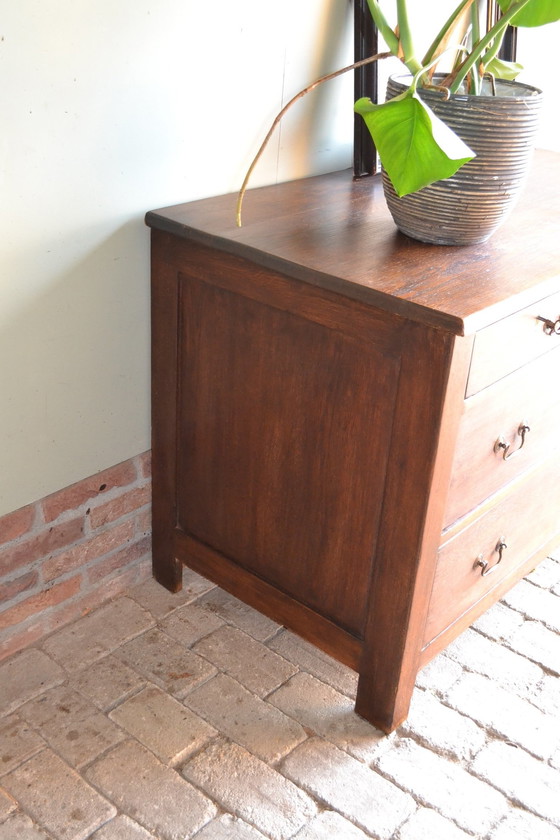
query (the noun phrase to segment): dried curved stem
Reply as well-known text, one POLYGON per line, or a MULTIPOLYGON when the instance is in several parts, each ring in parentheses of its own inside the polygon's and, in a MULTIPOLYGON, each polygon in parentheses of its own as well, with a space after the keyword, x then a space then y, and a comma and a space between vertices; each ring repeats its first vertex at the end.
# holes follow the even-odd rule
POLYGON ((324 82, 331 80, 345 73, 362 66, 391 56, 392 52, 385 52, 376 54, 321 77, 295 95, 281 110, 275 118, 258 151, 248 169, 239 192, 236 207, 236 222, 238 227, 241 227, 241 213, 243 200, 250 178, 255 167, 262 155, 276 127, 290 107, 298 100, 324 82))

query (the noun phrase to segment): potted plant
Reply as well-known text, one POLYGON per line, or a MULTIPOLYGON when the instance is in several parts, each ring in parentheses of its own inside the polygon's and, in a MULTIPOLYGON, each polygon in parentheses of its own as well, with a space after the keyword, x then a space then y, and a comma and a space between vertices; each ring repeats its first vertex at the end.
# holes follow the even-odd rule
POLYGON ((430 243, 467 244, 486 240, 509 212, 522 184, 532 149, 542 95, 537 89, 514 81, 522 66, 497 57, 508 25, 534 27, 560 20, 560 0, 497 0, 502 16, 484 33, 480 26, 483 0, 462 0, 441 27, 425 55, 418 58, 409 21, 407 0, 397 0, 397 25, 393 30, 377 0, 366 0, 374 21, 389 50, 331 73, 299 92, 279 113, 247 173, 238 198, 237 222, 241 225, 241 207, 248 180, 276 125, 293 103, 321 83, 369 62, 396 55, 403 63, 408 75, 390 80, 387 101, 379 105, 364 97, 355 103, 355 110, 363 117, 375 143, 382 164, 385 195, 397 227, 410 236, 430 243), (445 55, 452 68, 443 74, 434 72, 445 55))

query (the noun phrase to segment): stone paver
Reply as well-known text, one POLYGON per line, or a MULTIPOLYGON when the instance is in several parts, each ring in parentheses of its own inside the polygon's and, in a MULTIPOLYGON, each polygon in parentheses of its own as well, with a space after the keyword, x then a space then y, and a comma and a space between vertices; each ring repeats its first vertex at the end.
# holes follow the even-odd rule
POLYGON ((45 741, 27 723, 19 714, 15 713, 0 719, 0 777, 9 772, 39 751, 45 746, 45 741))
POLYGON ((440 653, 417 674, 416 686, 433 692, 437 694, 445 693, 463 674, 463 670, 461 666, 444 655, 440 653))
POLYGON ((45 651, 68 670, 79 670, 87 667, 128 640, 147 630, 154 622, 151 615, 130 598, 120 597, 50 636, 43 644, 45 651))
POLYGON ((412 797, 346 753, 331 744, 316 738, 305 742, 286 758, 282 766, 283 772, 298 785, 332 809, 337 811, 364 830, 383 840, 390 840, 400 825, 416 810, 417 806, 412 797))
POLYGON ((184 840, 192 835, 216 815, 216 807, 210 800, 186 781, 175 771, 161 763, 150 751, 134 741, 129 741, 120 745, 87 769, 86 777, 127 815, 157 836, 159 840, 184 840))
POLYGON ((268 702, 296 720, 310 732, 317 734, 364 762, 370 761, 376 753, 379 742, 388 737, 354 713, 354 701, 307 673, 298 673, 267 698, 268 702))
POLYGON ((482 747, 486 741, 485 733, 472 719, 444 705, 430 693, 416 690, 413 696, 408 718, 398 731, 401 736, 413 736, 417 741, 439 754, 444 754, 460 760, 470 760, 482 747))
POLYGON ((433 808, 468 832, 484 835, 503 815, 507 809, 507 801, 498 791, 471 775, 459 765, 436 754, 410 740, 403 740, 391 750, 386 752, 377 759, 376 764, 380 771, 416 797, 420 802, 433 808))
POLYGON ((530 701, 547 714, 560 718, 560 677, 556 676, 546 675, 540 683, 529 696, 530 701))
POLYGON ((335 840, 367 840, 368 836, 364 832, 337 813, 333 811, 325 811, 316 817, 294 837, 294 840, 335 840))
POLYGON ((544 820, 524 811, 517 810, 510 812, 490 836, 490 840, 560 840, 560 830, 544 820))
POLYGON ((136 602, 150 612, 156 620, 162 619, 178 608, 192 602, 208 591, 214 588, 214 584, 191 570, 183 567, 183 587, 178 593, 172 593, 152 579, 146 581, 131 589, 129 594, 136 602))
POLYGON ((197 602, 175 611, 160 623, 160 628, 167 634, 184 646, 189 647, 224 624, 223 620, 208 610, 203 609, 197 602))
POLYGON ((201 748, 209 740, 218 733, 200 717, 156 686, 150 685, 112 711, 108 717, 126 730, 149 749, 165 764, 174 764, 201 748))
POLYGON ((451 688, 447 695, 447 701, 454 708, 475 720, 484 727, 521 746, 538 757, 548 759, 559 745, 560 737, 560 728, 555 720, 528 702, 508 692, 488 678, 477 674, 465 674, 461 680, 451 688))
POLYGON ((44 692, 50 687, 61 683, 65 677, 63 669, 45 654, 37 649, 31 648, 16 655, 0 665, 0 715, 8 714, 30 699, 44 692))
POLYGON ((5 791, 0 788, 0 821, 5 819, 17 808, 17 804, 13 798, 5 791))
POLYGON ((472 835, 465 832, 447 819, 443 817, 432 809, 424 808, 420 808, 400 830, 398 834, 398 840, 472 840, 472 835))
POLYGON ((545 627, 541 623, 527 620, 507 641, 508 646, 512 649, 556 674, 560 676, 560 635, 545 627))
POLYGON ((268 647, 278 653, 284 658, 305 671, 344 694, 355 699, 357 688, 358 676, 356 672, 338 662, 315 646, 305 641, 293 633, 284 630, 268 642, 268 647))
POLYGON ((0 840, 52 840, 52 835, 48 835, 43 829, 35 825, 29 817, 21 813, 17 813, 9 817, 4 823, 0 823, 0 840))
POLYGON ((183 775, 203 790, 223 807, 275 840, 288 840, 316 814, 316 807, 310 798, 281 774, 256 758, 239 746, 225 742, 216 742, 185 765, 183 775))
POLYGON ((520 655, 509 650, 502 645, 486 638, 474 630, 468 629, 446 648, 445 655, 457 662, 465 669, 491 677, 493 681, 500 683, 504 688, 524 696, 542 679, 543 671, 539 666, 520 655))
POLYGON ((218 729, 222 733, 264 761, 275 762, 305 739, 306 733, 301 725, 245 688, 226 674, 219 674, 197 689, 189 693, 184 701, 186 705, 218 729))
POLYGON ((530 619, 538 620, 556 632, 560 632, 560 597, 527 581, 523 580, 503 597, 504 602, 530 619))
POLYGON ((419 673, 408 720, 388 737, 354 714, 357 674, 185 568, 185 590, 174 596, 150 580, 0 664, 0 840, 337 840, 560 840, 560 634, 553 611, 560 600, 559 559, 540 566, 501 603, 497 604, 419 673))
POLYGON ((27 813, 58 840, 82 840, 87 837, 96 829, 117 813, 115 807, 84 781, 80 775, 49 750, 45 750, 32 758, 2 779, 2 784, 11 795, 19 802, 27 813), (52 780, 56 780, 55 787, 52 780))
POLYGON ((532 583, 543 588, 549 589, 560 583, 560 563, 552 558, 545 558, 539 565, 534 572, 528 575, 526 579, 532 583))
POLYGON ((139 690, 145 683, 145 679, 132 669, 113 655, 109 655, 90 666, 85 670, 71 675, 70 682, 73 687, 89 699, 104 712, 108 710, 139 690))
POLYGON ((280 628, 278 624, 262 614, 251 608, 241 601, 220 588, 216 588, 199 599, 198 603, 208 611, 213 613, 223 621, 236 627, 259 641, 265 641, 275 635, 280 628))
POLYGON ((515 802, 558 827, 560 827, 560 772, 538 760, 521 749, 502 742, 496 742, 488 745, 475 759, 471 771, 503 792, 515 802))
POLYGON ((525 620, 521 614, 502 603, 498 602, 491 607, 472 625, 474 629, 491 639, 501 642, 509 638, 523 625, 525 620))
POLYGON ((196 840, 267 840, 262 833, 244 821, 229 814, 223 814, 204 827, 196 837, 196 840))
POLYGON ((125 815, 120 815, 100 829, 92 836, 92 840, 154 840, 154 835, 152 834, 125 815))
POLYGON ((215 674, 217 669, 205 659, 188 650, 158 629, 152 629, 121 647, 116 653, 119 659, 142 675, 176 697, 182 697, 192 688, 215 674))
POLYGON ((232 626, 224 626, 194 645, 193 650, 240 682, 248 689, 259 696, 263 697, 276 688, 297 670, 293 665, 245 633, 232 626))
POLYGON ((20 708, 20 713, 29 724, 39 728, 42 736, 63 759, 74 767, 79 768, 124 739, 122 731, 102 714, 97 707, 81 695, 66 686, 57 686, 20 708))

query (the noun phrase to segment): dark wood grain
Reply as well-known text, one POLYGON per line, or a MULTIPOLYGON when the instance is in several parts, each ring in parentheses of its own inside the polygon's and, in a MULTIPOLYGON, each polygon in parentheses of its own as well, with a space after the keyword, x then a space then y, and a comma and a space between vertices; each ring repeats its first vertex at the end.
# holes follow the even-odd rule
POLYGON ((353 181, 350 170, 250 191, 246 198, 243 228, 235 227, 235 195, 221 196, 151 212, 147 216, 147 224, 231 253, 245 256, 257 263, 390 311, 462 334, 472 332, 554 291, 560 260, 560 238, 557 231, 560 214, 560 156, 550 152, 538 152, 520 200, 507 221, 486 244, 466 247, 432 246, 416 242, 397 232, 385 204, 379 175, 353 181))

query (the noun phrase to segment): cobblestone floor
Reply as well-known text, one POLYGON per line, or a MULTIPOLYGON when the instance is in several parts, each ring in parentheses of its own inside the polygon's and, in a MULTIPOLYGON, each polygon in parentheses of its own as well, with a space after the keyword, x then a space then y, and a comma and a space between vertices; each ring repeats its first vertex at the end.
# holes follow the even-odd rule
POLYGON ((408 723, 387 737, 353 714, 356 674, 187 570, 183 592, 172 596, 151 580, 0 664, 0 840, 289 840, 357 840, 367 838, 382 840, 560 840, 560 553, 543 564, 420 673, 408 723))

